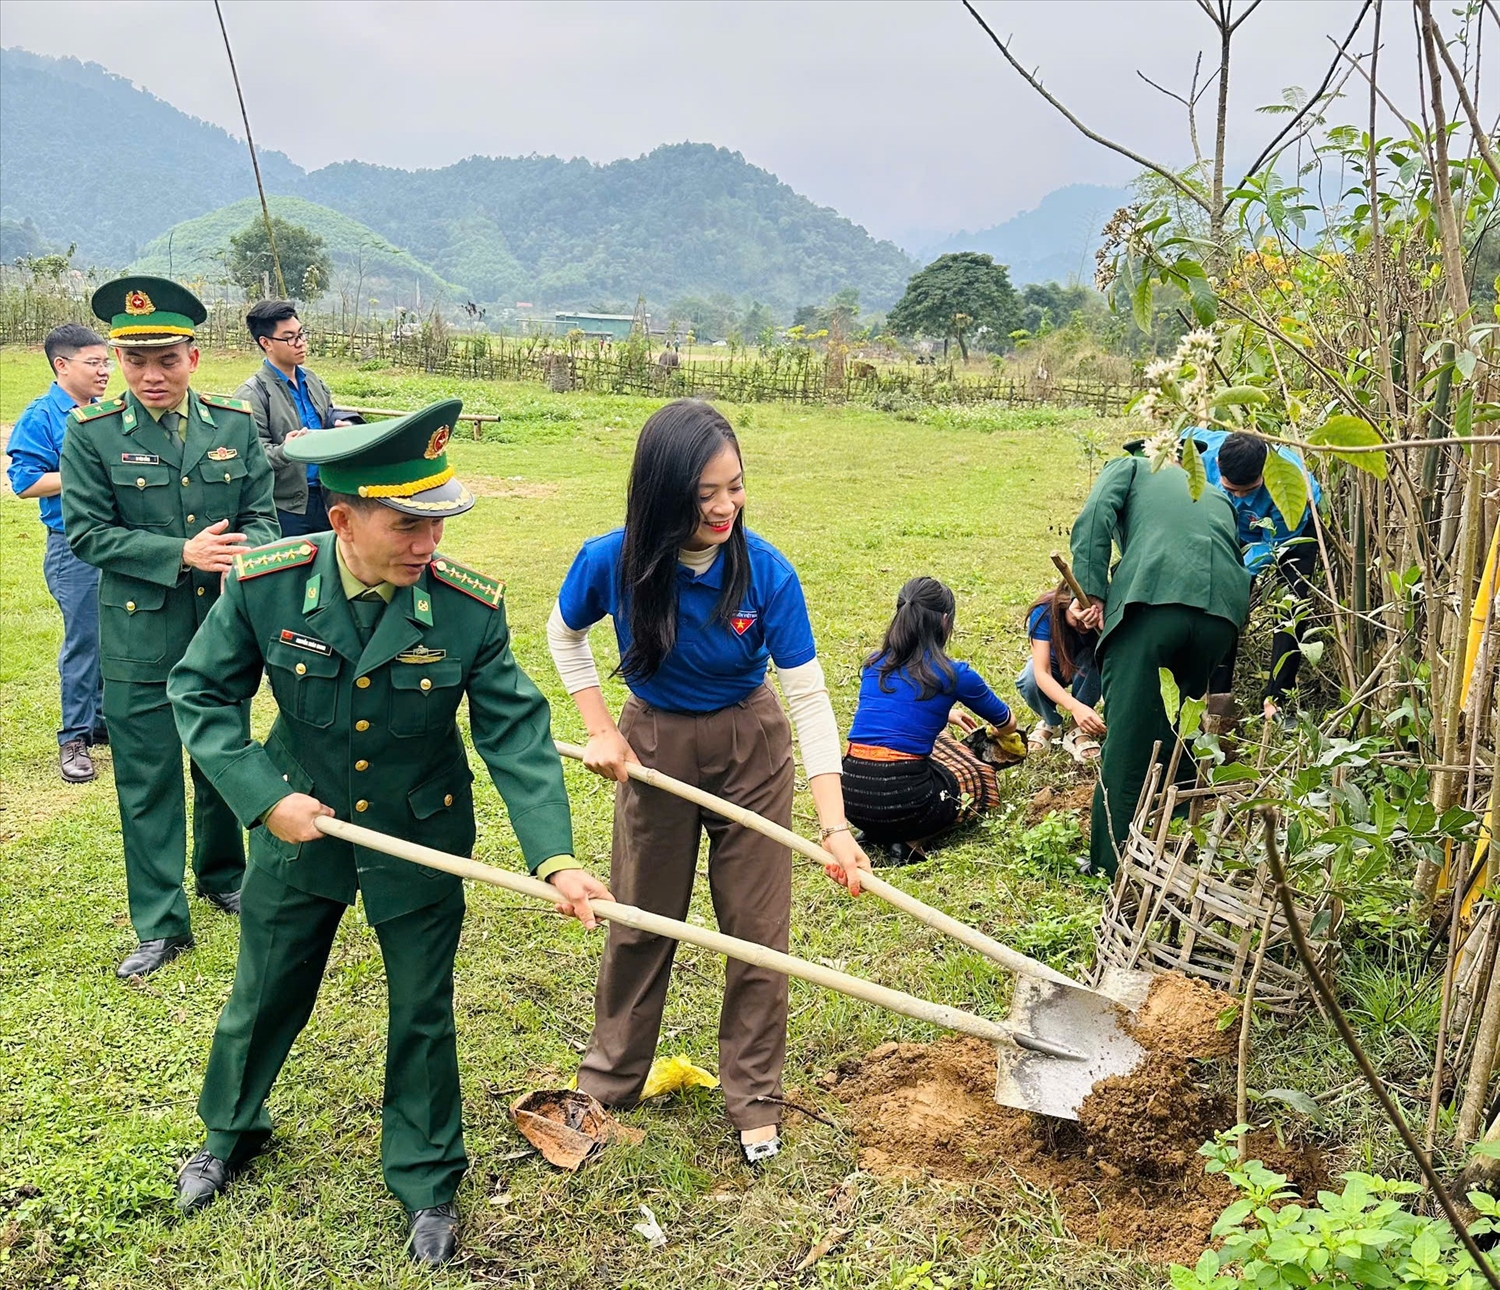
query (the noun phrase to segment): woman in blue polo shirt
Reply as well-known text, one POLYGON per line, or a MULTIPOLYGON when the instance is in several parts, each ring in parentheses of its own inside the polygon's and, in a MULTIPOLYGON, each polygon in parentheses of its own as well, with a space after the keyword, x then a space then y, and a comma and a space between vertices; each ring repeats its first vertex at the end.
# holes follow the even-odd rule
POLYGON ((960 704, 1004 734, 1016 729, 1012 713, 970 665, 950 658, 945 651, 954 627, 956 603, 952 591, 938 579, 919 575, 903 585, 881 647, 865 660, 858 703, 843 764, 845 797, 850 821, 862 830, 866 842, 887 847, 888 863, 909 863, 926 858, 920 844, 995 807, 1000 799, 993 769, 945 732, 950 720, 961 721, 960 704))
MULTIPOLYGON (((791 732, 786 713, 766 682, 767 663, 774 663, 797 733, 826 848, 838 859, 828 875, 858 893, 858 871, 870 867, 844 819, 837 731, 797 574, 782 554, 744 526, 744 471, 735 434, 724 417, 707 403, 681 399, 655 412, 641 431, 630 476, 625 527, 584 543, 565 580, 547 630, 552 656, 589 732, 584 764, 617 783, 610 885, 618 900, 677 918, 687 916, 702 829, 709 837, 709 878, 717 922, 729 934, 785 951, 789 945, 791 852, 764 836, 627 778, 625 763, 639 761, 790 827, 794 779, 791 732), (586 634, 604 616, 612 617, 621 660, 618 670, 631 692, 616 725, 604 700, 586 634)), ((611 924, 596 989, 594 1029, 578 1075, 578 1087, 613 1107, 635 1105, 654 1057, 675 942, 611 924)), ((720 1070, 728 1113, 751 1163, 776 1154, 787 1021, 787 978, 730 959, 720 1021, 720 1070)))

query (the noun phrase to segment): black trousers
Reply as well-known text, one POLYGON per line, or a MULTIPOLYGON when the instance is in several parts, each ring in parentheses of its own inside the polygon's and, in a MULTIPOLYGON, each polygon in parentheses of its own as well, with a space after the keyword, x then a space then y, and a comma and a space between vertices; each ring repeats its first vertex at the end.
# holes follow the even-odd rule
MULTIPOLYGON (((1311 598, 1311 580, 1315 567, 1317 548, 1311 540, 1299 540, 1280 547, 1275 557, 1272 575, 1301 603, 1293 610, 1294 620, 1288 625, 1284 619, 1272 634, 1271 665, 1263 695, 1280 706, 1295 687, 1301 659, 1300 642, 1306 631, 1307 617, 1306 604, 1311 598)), ((1235 648, 1214 672, 1209 688, 1211 693, 1226 693, 1232 689, 1239 644, 1237 640, 1235 648)), ((1257 582, 1268 574, 1257 574, 1257 582)))

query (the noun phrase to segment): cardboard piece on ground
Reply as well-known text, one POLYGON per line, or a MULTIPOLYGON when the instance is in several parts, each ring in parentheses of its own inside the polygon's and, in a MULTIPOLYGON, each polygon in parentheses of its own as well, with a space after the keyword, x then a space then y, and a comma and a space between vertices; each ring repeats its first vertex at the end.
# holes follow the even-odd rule
POLYGON ((620 1124, 589 1094, 576 1090, 538 1090, 519 1097, 510 1107, 510 1115, 519 1132, 536 1147, 549 1163, 574 1171, 613 1142, 639 1143, 645 1136, 643 1131, 620 1124))

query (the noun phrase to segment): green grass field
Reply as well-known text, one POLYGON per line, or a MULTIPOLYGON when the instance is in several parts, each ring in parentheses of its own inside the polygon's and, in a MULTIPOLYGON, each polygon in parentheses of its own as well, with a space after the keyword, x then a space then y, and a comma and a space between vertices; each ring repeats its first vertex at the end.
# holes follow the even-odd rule
MULTIPOLYGON (((236 924, 194 901, 198 950, 135 988, 118 984, 112 968, 134 941, 128 925, 109 760, 94 785, 65 787, 55 772, 57 614, 40 577, 42 533, 33 504, 6 495, 0 503, 0 680, 4 941, 0 962, 0 1284, 149 1288, 507 1285, 545 1287, 889 1286, 1130 1287, 1165 1284, 1165 1271, 1068 1237, 1047 1197, 1014 1189, 1002 1159, 980 1187, 858 1178, 856 1201, 837 1220, 853 1234, 809 1273, 792 1269, 832 1223, 829 1197, 856 1168, 855 1128, 815 1076, 887 1039, 929 1040, 929 1029, 793 982, 788 1090, 833 1123, 788 1114, 785 1152, 759 1175, 741 1166, 716 1092, 669 1099, 627 1116, 647 1137, 570 1177, 527 1155, 505 1112, 520 1090, 569 1084, 590 1023, 598 938, 490 889, 473 890, 458 966, 457 1006, 470 1172, 462 1191, 465 1261, 433 1278, 407 1268, 401 1211, 381 1186, 378 1155, 385 989, 376 941, 356 911, 345 918, 316 1011, 272 1096, 277 1146, 210 1211, 181 1222, 170 1205, 176 1167, 202 1140, 194 1108, 214 1021, 233 977, 236 924), (655 1252, 631 1229, 646 1203, 669 1241, 655 1252)), ((1052 579, 1046 552, 1060 545, 1089 481, 1075 437, 1094 429, 1118 444, 1125 428, 1069 413, 927 412, 910 421, 856 409, 760 407, 724 409, 742 437, 752 525, 787 553, 800 570, 842 726, 852 713, 861 656, 877 642, 900 583, 917 572, 943 577, 959 596, 955 648, 1008 696, 1022 657, 1022 607, 1052 579)), ((542 627, 559 583, 581 540, 619 523, 634 435, 654 405, 645 400, 549 394, 529 385, 460 384, 333 366, 322 369, 341 402, 410 407, 451 392, 506 419, 479 443, 460 436, 450 451, 480 504, 448 527, 445 550, 505 581, 516 655, 551 698, 560 738, 582 733, 548 659, 542 627)), ((1013 773, 1005 810, 898 881, 934 903, 1058 965, 1084 966, 1101 886, 1024 857, 1021 814, 1037 784, 1071 774, 1055 760, 1013 773)), ((792 951, 940 1000, 999 1016, 1009 986, 984 961, 869 900, 851 902, 807 864, 795 884, 792 951)), ((720 962, 687 948, 680 953, 661 1048, 714 1068, 720 962)), ((611 795, 603 782, 569 768, 580 856, 606 872, 611 795)), ((8 424, 46 382, 40 353, 0 351, 0 418, 8 424)), ((479 858, 510 868, 521 863, 492 788, 482 793, 479 858)), ((246 355, 206 357, 198 388, 230 392, 254 362, 246 355)), ((712 923, 702 882, 693 918, 712 923)), ((594 636, 601 661, 613 654, 606 630, 594 636)))

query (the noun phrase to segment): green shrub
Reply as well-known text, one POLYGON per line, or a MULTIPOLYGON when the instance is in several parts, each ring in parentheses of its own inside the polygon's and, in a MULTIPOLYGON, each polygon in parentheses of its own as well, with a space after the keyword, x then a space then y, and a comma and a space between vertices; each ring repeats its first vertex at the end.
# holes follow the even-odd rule
MULTIPOLYGON (((1241 1194, 1217 1220, 1211 1235, 1223 1239, 1222 1250, 1206 1250, 1192 1269, 1176 1264, 1169 1271, 1173 1290, 1298 1290, 1314 1286, 1415 1290, 1478 1290, 1487 1283, 1446 1221, 1412 1213, 1396 1197, 1421 1193, 1420 1185, 1356 1172, 1346 1173, 1343 1192, 1320 1191, 1316 1208, 1298 1204, 1286 1177, 1253 1160, 1238 1166, 1234 1142, 1248 1129, 1243 1125, 1219 1135, 1199 1151, 1210 1159, 1205 1171, 1222 1174, 1241 1194)), ((1484 1216, 1470 1227, 1475 1236, 1494 1230, 1497 1201, 1476 1190, 1468 1199, 1484 1216)))

